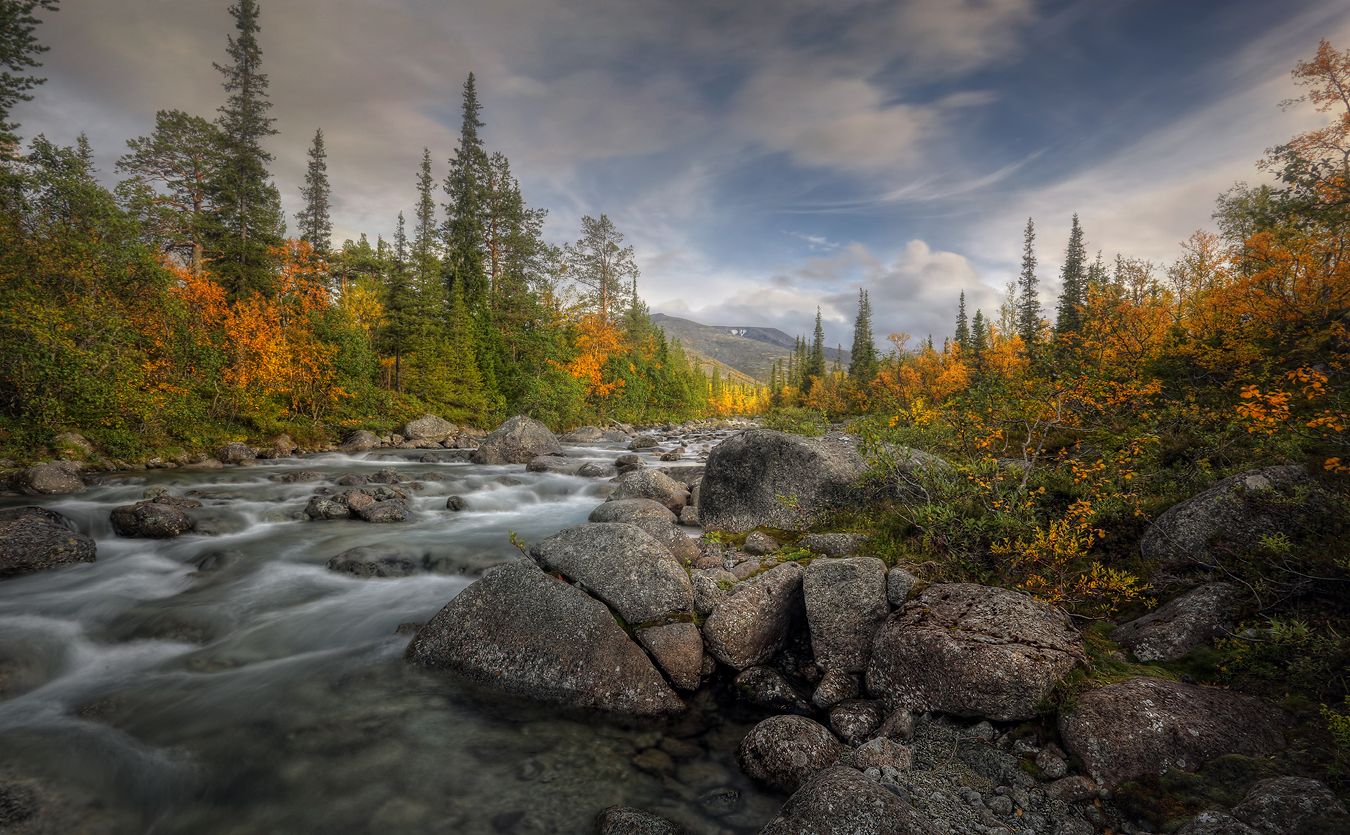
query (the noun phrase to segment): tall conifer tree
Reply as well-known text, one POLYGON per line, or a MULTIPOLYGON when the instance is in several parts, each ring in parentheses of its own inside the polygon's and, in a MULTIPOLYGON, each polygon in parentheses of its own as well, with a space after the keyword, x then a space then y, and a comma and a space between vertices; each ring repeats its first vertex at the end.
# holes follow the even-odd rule
POLYGON ((875 376, 877 365, 877 356, 871 322, 872 315, 869 296, 866 290, 860 289, 857 315, 854 330, 849 371, 850 378, 860 383, 867 383, 875 376))
POLYGON ((971 350, 971 339, 970 326, 967 316, 964 291, 960 291, 954 337, 961 351, 967 353, 971 350))
POLYGON ((268 78, 261 70, 261 50, 257 41, 259 10, 257 0, 239 0, 228 8, 235 21, 236 35, 227 37, 227 52, 231 63, 213 65, 222 75, 227 101, 219 110, 218 124, 222 135, 222 157, 213 185, 212 243, 208 255, 214 272, 230 293, 236 297, 254 291, 269 292, 273 281, 270 249, 280 242, 284 228, 279 195, 267 172, 273 156, 261 146, 264 139, 277 133, 269 116, 268 78))
POLYGON ((1056 337, 1061 338, 1082 330, 1088 280, 1088 267, 1083 232, 1076 212, 1072 219, 1071 231, 1061 274, 1062 288, 1058 303, 1055 330, 1056 337))
POLYGON ((1033 220, 1028 218, 1024 236, 1024 247, 1021 271, 1017 282, 1016 321, 1017 330, 1023 341, 1028 355, 1034 354, 1039 337, 1041 317, 1041 308, 1038 296, 1036 271, 1037 261, 1035 254, 1035 229, 1033 220))
POLYGON ((445 255, 444 272, 447 289, 458 283, 463 286, 466 306, 474 314, 487 303, 487 293, 484 252, 484 213, 486 170, 488 159, 478 130, 485 125, 481 120, 481 106, 477 97, 475 76, 470 72, 463 89, 461 134, 455 156, 450 162, 450 170, 445 182, 447 198, 447 218, 444 230, 445 255))
POLYGON ((308 163, 304 184, 300 190, 304 205, 297 217, 297 223, 302 239, 310 243, 317 255, 326 257, 331 249, 332 225, 330 215, 330 189, 326 161, 326 152, 322 129, 317 129, 308 156, 308 163))

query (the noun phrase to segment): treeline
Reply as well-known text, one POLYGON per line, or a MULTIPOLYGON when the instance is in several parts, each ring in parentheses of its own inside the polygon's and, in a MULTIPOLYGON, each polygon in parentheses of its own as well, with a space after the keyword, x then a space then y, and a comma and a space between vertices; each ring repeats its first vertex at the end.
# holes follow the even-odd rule
MULTIPOLYGON (((1169 266, 1123 256, 1090 258, 1078 217, 1072 220, 1059 277, 1061 292, 1053 310, 1041 309, 1035 224, 1026 224, 1021 271, 997 312, 967 311, 964 292, 958 296, 952 336, 939 344, 901 333, 888 335, 893 349, 881 357, 874 351, 869 298, 861 293, 850 369, 824 368, 819 328, 772 384, 773 420, 803 425, 860 416, 854 424, 873 448, 903 468, 914 463, 898 451, 907 445, 961 461, 959 480, 926 485, 933 502, 899 517, 900 539, 929 559, 936 553, 978 576, 996 578, 1086 613, 1108 611, 1145 595, 1127 548, 1144 518, 1236 471, 1273 463, 1303 461, 1330 482, 1344 482, 1350 466, 1350 186, 1350 54, 1323 42, 1314 58, 1299 65, 1293 75, 1307 92, 1300 100, 1332 115, 1330 123, 1270 150, 1260 166, 1275 176, 1266 186, 1238 185, 1217 200, 1217 233, 1196 232, 1169 266)), ((1309 530, 1307 543, 1272 542, 1308 576, 1341 575, 1348 567, 1341 533, 1309 530)), ((1268 582, 1269 555, 1250 555, 1257 585, 1268 582)))
POLYGON ((463 84, 462 132, 439 182, 430 149, 423 149, 411 214, 397 217, 393 240, 332 242, 331 195, 323 131, 313 135, 293 238, 288 232, 265 143, 276 134, 259 44, 259 9, 255 0, 239 0, 229 8, 235 24, 220 71, 226 100, 213 119, 176 110, 160 111, 149 135, 131 140, 115 167, 122 180, 111 191, 100 185, 87 138, 65 148, 39 136, 23 151, 8 113, 38 84, 37 12, 55 10, 56 2, 22 2, 1 60, 11 71, 0 90, 0 202, 0 446, 29 449, 63 430, 83 431, 112 454, 131 455, 172 444, 195 446, 230 436, 288 431, 303 439, 342 425, 389 424, 424 410, 481 426, 522 411, 558 427, 608 419, 636 422, 686 419, 726 407, 728 387, 708 380, 679 345, 653 326, 637 293, 638 272, 632 249, 606 216, 584 218, 577 242, 559 248, 543 240, 544 211, 527 205, 505 155, 488 150, 474 76, 463 84))

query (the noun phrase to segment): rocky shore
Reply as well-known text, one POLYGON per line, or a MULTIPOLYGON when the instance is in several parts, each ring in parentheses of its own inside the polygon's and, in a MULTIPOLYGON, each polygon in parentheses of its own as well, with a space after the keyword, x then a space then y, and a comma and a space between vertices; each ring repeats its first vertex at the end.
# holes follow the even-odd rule
MULTIPOLYGON (((385 437, 353 431, 340 448, 350 454, 390 448, 612 481, 612 490, 586 523, 521 546, 522 559, 488 570, 412 633, 406 662, 529 700, 641 722, 670 722, 717 689, 764 716, 740 741, 735 756, 745 776, 786 799, 762 833, 1053 835, 1151 831, 1115 799, 1123 788, 1174 773, 1205 773, 1215 761, 1266 763, 1288 743, 1289 717, 1258 698, 1162 674, 1095 677, 1092 646, 1068 614, 1026 595, 995 586, 921 581, 918 567, 887 563, 871 554, 865 533, 821 530, 835 514, 879 496, 905 496, 905 472, 878 478, 847 435, 805 438, 734 422, 658 428, 582 427, 558 438, 540 423, 518 415, 485 436, 428 415, 385 437), (658 467, 633 453, 618 454, 612 465, 568 459, 562 445, 603 442, 644 450, 669 446, 658 467), (686 451, 701 442, 712 448, 704 455, 686 451), (716 433, 742 429, 711 447, 716 433)), ((1231 632, 1243 604, 1240 590, 1209 575, 1205 545, 1220 525, 1229 537, 1298 522, 1261 515, 1254 495, 1298 490, 1315 505, 1317 488, 1298 467, 1273 467, 1236 476, 1160 515, 1142 539, 1141 551, 1187 589, 1147 615, 1117 627, 1111 637, 1134 666, 1174 660, 1231 632)), ((1346 810, 1324 784, 1302 776, 1268 775, 1245 786, 1242 795, 1172 825, 1184 835, 1275 835, 1347 831, 1346 810)), ((59 513, 34 507, 0 513, 0 580, 96 559, 94 543, 59 513)), ((315 523, 341 518, 385 525, 407 520, 416 486, 389 470, 318 485, 303 514, 315 523)), ((194 498, 158 493, 112 511, 111 525, 122 538, 168 538, 211 525, 194 498)), ((423 569, 392 540, 389 546, 355 548, 330 560, 328 569, 361 577, 401 577, 423 569)), ((65 495, 83 491, 88 474, 66 460, 23 470, 15 485, 29 495, 65 495)), ((597 831, 611 835, 687 832, 684 826, 639 808, 595 809, 597 831)), ((169 462, 176 466, 236 466, 297 453, 284 437, 261 449, 231 443, 209 459, 169 462)), ((737 805, 729 796, 705 805, 711 832, 737 805)), ((946 461, 914 451, 907 467, 943 468, 946 461)), ((0 781, 0 827, 14 790, 0 781)))

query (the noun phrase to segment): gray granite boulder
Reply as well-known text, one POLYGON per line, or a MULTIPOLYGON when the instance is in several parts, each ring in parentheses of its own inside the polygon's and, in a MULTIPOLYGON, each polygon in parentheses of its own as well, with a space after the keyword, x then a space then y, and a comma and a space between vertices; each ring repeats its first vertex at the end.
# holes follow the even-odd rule
POLYGON ((638 716, 661 716, 681 712, 685 705, 663 679, 645 652, 626 635, 606 606, 569 583, 550 576, 526 559, 491 569, 452 600, 416 633, 405 654, 410 662, 426 667, 451 670, 465 677, 515 695, 549 703, 638 716))
POLYGON ((703 625, 704 638, 709 652, 720 662, 734 669, 741 670, 767 662, 785 645, 791 624, 801 608, 801 567, 795 563, 784 563, 734 586, 729 594, 717 603, 703 625))
POLYGON ((96 555, 96 546, 91 538, 77 531, 73 522, 57 512, 38 507, 20 507, 0 511, 0 579, 15 577, 81 562, 94 562, 96 555))
POLYGON ((1285 717, 1276 709, 1254 697, 1215 688, 1141 677, 1097 688, 1078 696, 1072 708, 1059 717, 1059 730, 1066 748, 1082 762, 1086 771, 1101 784, 1111 788, 1125 781, 1171 769, 1194 771, 1208 761, 1223 754, 1263 756, 1283 748, 1285 717))
POLYGON ((890 617, 876 634, 866 677, 867 689, 874 697, 884 699, 889 707, 1009 721, 1032 719, 1059 682, 1085 659, 1081 636, 1063 612, 1023 594, 999 588, 968 584, 942 584, 931 586, 890 617))
POLYGON ((114 530, 119 536, 131 538, 174 538, 194 529, 195 522, 183 509, 171 503, 152 500, 115 508, 111 513, 111 523, 114 530))
POLYGON ((399 432, 406 439, 414 441, 428 440, 433 441, 444 441, 453 437, 458 431, 459 427, 452 422, 431 414, 426 414, 421 417, 406 423, 399 432))
POLYGON ((835 763, 846 749, 828 729, 811 719, 793 715, 778 715, 761 721, 744 737, 737 751, 737 759, 744 773, 757 782, 778 790, 791 792, 814 773, 835 763))
POLYGON ((851 439, 835 436, 808 438, 761 428, 740 433, 718 444, 709 455, 700 489, 699 506, 701 522, 706 529, 739 532, 764 527, 795 531, 808 529, 832 512, 853 506, 869 493, 860 484, 868 467, 851 439))
POLYGON ((760 835, 937 835, 937 830, 897 794, 868 778, 854 768, 839 766, 818 771, 786 802, 776 817, 760 831, 760 835))
POLYGON ((1143 662, 1171 661, 1182 657, 1195 648, 1206 645, 1232 632, 1243 600, 1243 592, 1235 585, 1219 582, 1199 586, 1174 599, 1148 614, 1120 626, 1112 634, 1113 640, 1130 649, 1135 658, 1143 662))
POLYGON ((481 440, 470 461, 480 464, 526 464, 538 456, 562 453, 562 448, 557 439, 544 424, 526 416, 518 415, 509 419, 481 440))
POLYGON ((1310 778, 1287 776, 1259 781, 1250 788, 1242 802, 1232 809, 1233 815, 1264 835, 1327 835, 1350 832, 1350 817, 1345 806, 1324 783, 1310 778))
POLYGON ((530 557, 547 571, 558 572, 610 606, 630 625, 656 624, 670 619, 692 615, 693 591, 689 576, 666 547, 635 525, 623 523, 593 523, 569 528, 530 547, 530 557))
POLYGON ((78 493, 85 489, 85 485, 79 474, 80 466, 76 462, 66 461, 54 461, 36 464, 23 471, 18 480, 18 484, 22 492, 31 495, 58 495, 78 493))
POLYGON ((881 560, 868 557, 814 560, 804 571, 801 585, 816 663, 824 669, 848 672, 863 672, 867 667, 873 637, 890 612, 887 600, 887 568, 881 560))
POLYGON ((654 500, 676 514, 688 503, 689 492, 684 485, 660 470, 642 469, 620 475, 616 488, 610 497, 611 501, 642 498, 654 500))

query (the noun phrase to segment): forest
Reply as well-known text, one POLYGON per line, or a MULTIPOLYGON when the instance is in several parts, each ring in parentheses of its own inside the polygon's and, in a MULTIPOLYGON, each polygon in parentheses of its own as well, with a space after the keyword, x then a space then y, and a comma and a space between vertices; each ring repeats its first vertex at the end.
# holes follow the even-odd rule
MULTIPOLYGON (((330 186, 323 130, 316 127, 309 149, 302 208, 289 226, 268 169, 274 156, 264 147, 276 134, 259 38, 259 4, 243 0, 231 7, 234 23, 219 70, 224 101, 214 116, 161 110, 146 135, 129 140, 112 191, 101 185, 87 138, 65 148, 40 136, 21 149, 8 110, 39 83, 33 75, 18 75, 0 100, 4 157, 0 200, 0 457, 31 458, 62 431, 80 431, 111 456, 130 459, 287 432, 300 441, 318 440, 355 426, 389 427, 428 411, 471 426, 491 427, 510 414, 527 413, 558 429, 603 420, 646 423, 756 410, 763 393, 755 387, 709 379, 648 320, 632 248, 605 214, 584 218, 575 243, 554 247, 542 238, 545 211, 528 206, 505 156, 488 148, 473 74, 463 83, 462 130, 442 178, 429 148, 409 178, 416 188, 409 216, 399 215, 393 239, 333 241, 330 186)), ((33 11, 56 10, 56 3, 17 3, 30 8, 24 38, 5 44, 7 66, 33 69, 41 54, 33 11)))

